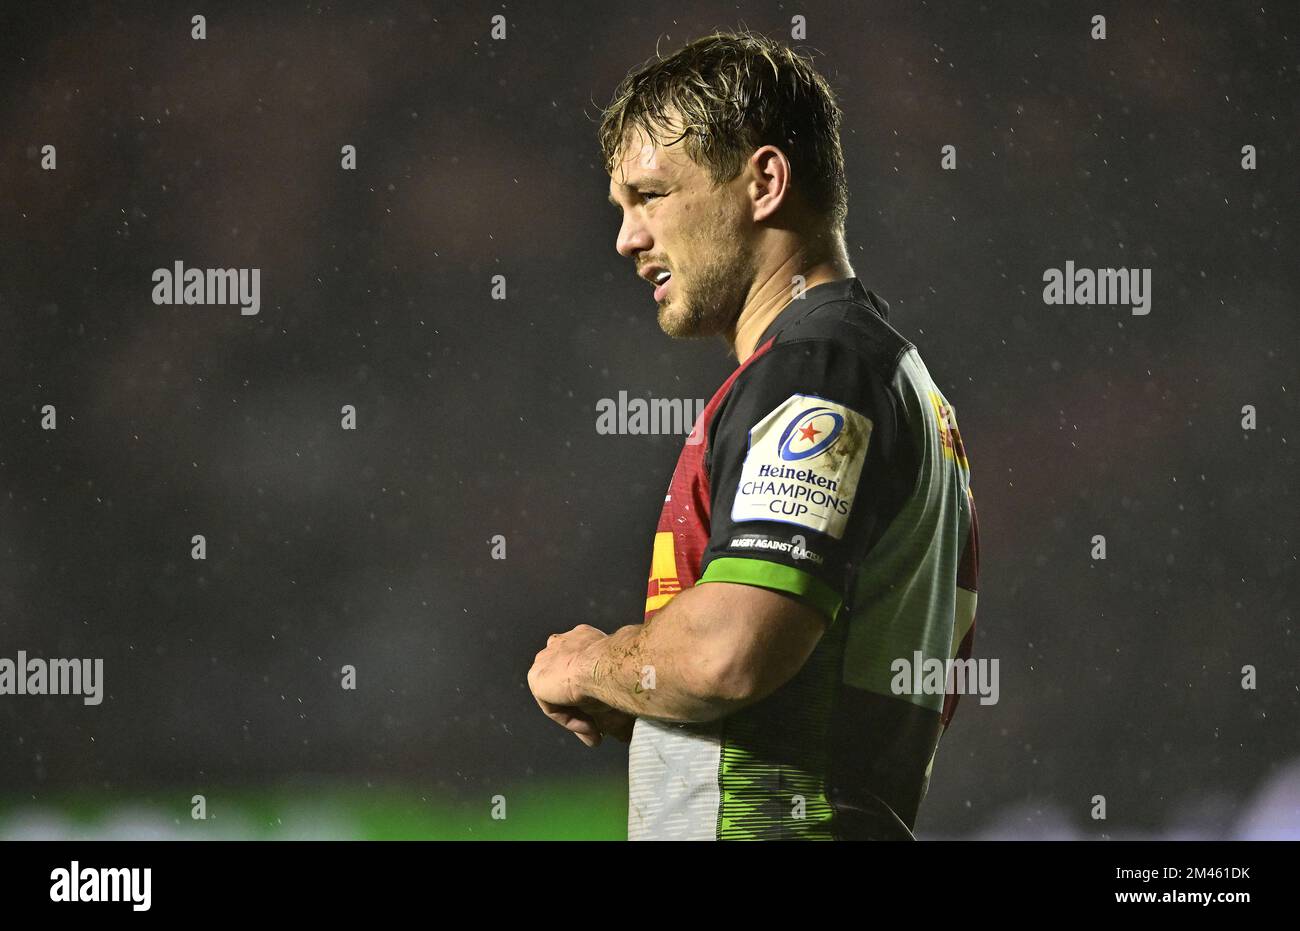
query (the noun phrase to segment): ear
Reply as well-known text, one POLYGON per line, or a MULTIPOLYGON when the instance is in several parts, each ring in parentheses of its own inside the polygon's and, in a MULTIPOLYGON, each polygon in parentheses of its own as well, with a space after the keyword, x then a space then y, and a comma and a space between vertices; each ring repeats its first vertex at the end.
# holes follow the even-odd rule
POLYGON ((753 221, 758 222, 769 219, 778 210, 789 194, 790 174, 790 164, 783 152, 775 146, 766 145, 757 149, 751 156, 747 165, 749 177, 748 191, 751 199, 753 221))

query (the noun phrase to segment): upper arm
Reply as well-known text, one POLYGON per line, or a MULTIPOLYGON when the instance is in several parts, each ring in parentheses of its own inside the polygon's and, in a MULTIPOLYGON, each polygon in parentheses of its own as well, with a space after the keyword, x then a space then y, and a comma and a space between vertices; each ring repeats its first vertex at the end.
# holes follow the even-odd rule
POLYGON ((852 597, 858 566, 901 504, 914 473, 899 454, 900 405, 886 380, 886 363, 868 358, 853 348, 828 338, 776 344, 737 381, 711 425, 706 461, 709 471, 711 535, 701 562, 700 583, 733 583, 766 589, 815 609, 828 626, 852 597))
POLYGON ((671 607, 676 617, 692 630, 690 634, 700 676, 699 690, 737 706, 766 697, 795 675, 812 654, 827 624, 821 611, 785 593, 751 585, 720 582, 698 586, 678 596, 671 607))

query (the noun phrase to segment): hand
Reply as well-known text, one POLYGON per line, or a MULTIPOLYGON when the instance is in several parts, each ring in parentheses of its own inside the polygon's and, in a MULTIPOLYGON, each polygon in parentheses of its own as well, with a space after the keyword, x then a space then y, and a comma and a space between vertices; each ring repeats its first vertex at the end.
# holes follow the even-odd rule
POLYGON ((555 705, 538 698, 538 703, 544 713, 551 719, 576 735, 588 747, 598 746, 602 738, 602 730, 591 715, 571 706, 555 705))
POLYGON ((636 717, 593 701, 585 702, 582 708, 553 705, 538 699, 539 705, 547 716, 576 735, 587 746, 594 747, 599 745, 605 735, 612 736, 624 743, 630 742, 636 717))
POLYGON ((554 721, 572 732, 589 747, 597 746, 606 733, 624 742, 630 741, 635 717, 612 708, 581 693, 581 653, 590 644, 605 638, 604 633, 588 625, 580 625, 566 634, 555 634, 549 638, 545 649, 538 653, 528 675, 529 686, 544 713, 554 721))
POLYGON ((545 648, 536 655, 528 676, 529 688, 538 701, 574 709, 586 698, 581 689, 581 658, 584 650, 593 643, 606 638, 606 634, 588 625, 579 625, 567 633, 550 635, 545 648))

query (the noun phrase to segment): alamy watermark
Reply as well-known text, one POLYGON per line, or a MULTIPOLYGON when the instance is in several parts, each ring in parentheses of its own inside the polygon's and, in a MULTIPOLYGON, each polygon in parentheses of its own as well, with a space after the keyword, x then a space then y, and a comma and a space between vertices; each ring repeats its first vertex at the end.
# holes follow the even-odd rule
POLYGON ((54 902, 130 902, 134 911, 148 911, 151 906, 151 868, 129 868, 81 867, 78 860, 73 860, 68 868, 55 868, 50 875, 51 882, 50 899, 54 902))
POLYGON ((103 658, 72 659, 28 657, 26 651, 19 650, 16 660, 0 656, 0 695, 82 695, 84 705, 100 705, 103 697, 103 658))
POLYGON ((596 402, 596 432, 601 435, 688 435, 688 443, 700 443, 702 439, 694 428, 707 403, 703 399, 659 398, 629 398, 627 391, 619 391, 617 399, 603 398, 596 402))
POLYGON ((999 659, 974 658, 942 660, 936 657, 924 658, 921 651, 914 651, 911 659, 900 657, 891 661, 890 670, 895 674, 891 681, 891 690, 895 695, 912 694, 940 695, 945 694, 977 694, 981 705, 997 704, 999 696, 999 659))
POLYGON ((260 309, 260 268, 185 268, 181 260, 176 260, 172 268, 158 268, 151 274, 155 285, 152 295, 154 305, 210 305, 239 304, 241 315, 250 316, 258 314, 260 309))
POLYGON ((1044 287, 1043 298, 1047 305, 1129 305, 1133 315, 1147 315, 1151 307, 1151 268, 1098 268, 1077 268, 1071 259, 1065 263, 1065 269, 1047 268, 1043 274, 1044 287))

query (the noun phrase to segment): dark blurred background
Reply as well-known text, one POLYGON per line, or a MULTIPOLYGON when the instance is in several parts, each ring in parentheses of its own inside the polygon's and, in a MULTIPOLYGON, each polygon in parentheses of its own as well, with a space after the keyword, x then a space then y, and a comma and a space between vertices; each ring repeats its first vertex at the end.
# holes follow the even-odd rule
POLYGON ((599 111, 626 70, 703 33, 741 26, 789 40, 792 16, 844 108, 851 260, 955 403, 972 463, 983 550, 976 655, 1000 659, 1001 702, 964 701, 942 745, 918 828, 922 836, 1300 836, 1300 645, 1296 627, 1297 205, 1297 10, 1287 4, 890 3, 492 4, 11 4, 0 23, 0 657, 103 657, 107 696, 98 708, 71 697, 0 696, 0 837, 187 832, 193 793, 255 833, 491 836, 490 797, 518 798, 535 836, 620 836, 627 751, 618 743, 589 751, 538 713, 524 675, 547 635, 585 621, 608 630, 640 620, 653 528, 682 437, 598 435, 596 402, 619 396, 708 399, 733 366, 720 342, 674 343, 658 331, 649 288, 613 250, 617 225, 594 137, 599 111), (1042 271, 1065 264, 1152 268, 1153 309, 1044 305, 1042 271), (188 266, 261 268, 261 308, 153 305, 153 269, 188 266), (940 171, 941 146, 957 146, 958 170, 940 171), (339 429, 343 404, 356 405, 358 430, 339 429), (57 406, 58 430, 39 428, 43 404, 57 406), (207 537, 207 561, 190 559, 191 535, 207 537), (356 146, 357 171, 340 170, 340 147, 356 146), (207 16, 207 40, 190 38, 193 13, 207 16), (357 667, 357 690, 339 688, 342 665, 357 667), (1089 38, 1095 13, 1107 15, 1107 40, 1089 38), (1089 818, 1094 794, 1107 797, 1107 821, 1089 818), (1093 535, 1106 535, 1108 559, 1090 559, 1093 535), (45 144, 57 146, 57 171, 40 169, 45 144), (1258 429, 1242 430, 1242 406, 1257 407, 1258 429), (506 276, 507 300, 492 300, 492 275, 506 276), (391 816, 357 815, 381 795, 391 816), (1245 144, 1257 147, 1258 169, 1240 167, 1245 144), (1246 664, 1258 668, 1258 689, 1240 687, 1246 664), (505 536, 507 559, 491 559, 493 535, 505 536))

